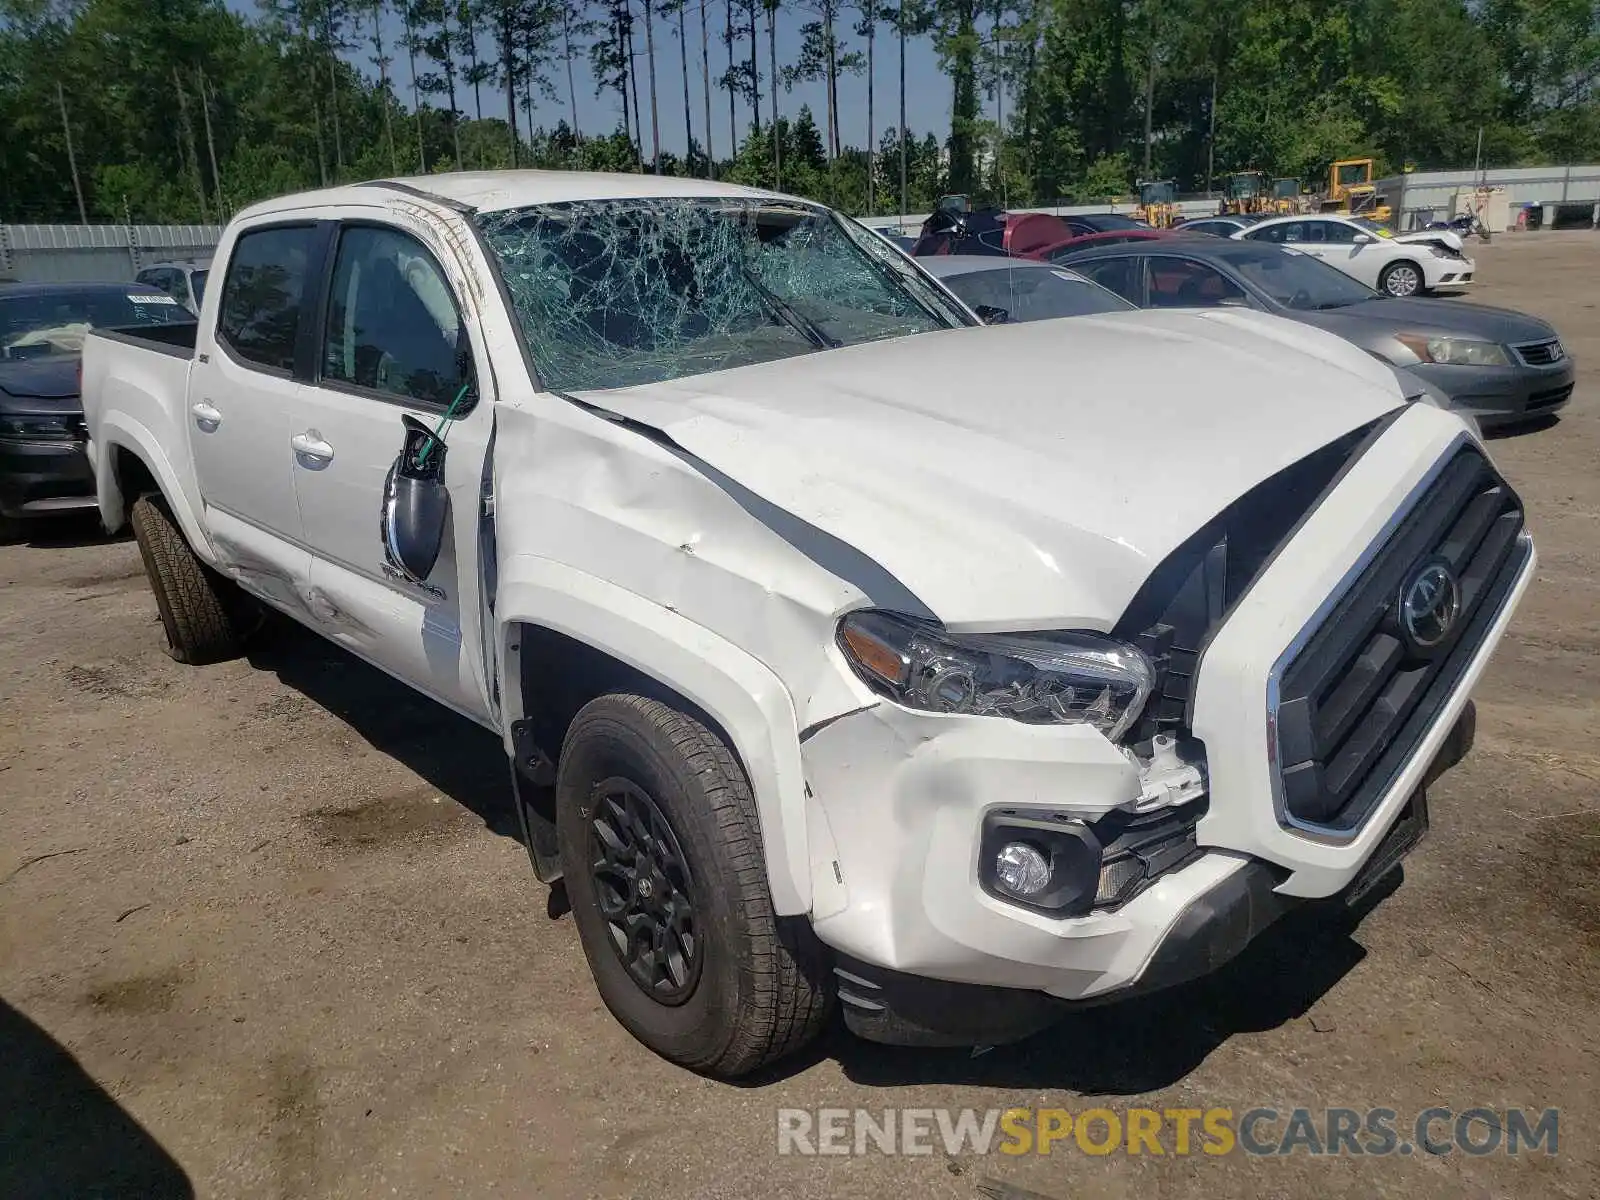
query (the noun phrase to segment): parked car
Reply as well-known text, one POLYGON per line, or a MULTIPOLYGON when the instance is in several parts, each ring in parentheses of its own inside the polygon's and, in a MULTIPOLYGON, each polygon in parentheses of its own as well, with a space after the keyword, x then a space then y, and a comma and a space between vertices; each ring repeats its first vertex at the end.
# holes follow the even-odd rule
POLYGON ((933 213, 925 223, 912 252, 919 258, 946 255, 981 255, 1008 256, 1047 261, 1081 247, 1172 236, 1174 231, 1156 229, 1127 220, 1122 227, 1096 232, 1047 213, 1005 213, 993 208, 961 212, 946 209, 933 213))
POLYGON ((1133 310, 1137 307, 1114 293, 1065 268, 1024 259, 997 259, 991 256, 934 256, 921 261, 924 267, 987 323, 1023 322, 1133 310))
POLYGON ((1189 220, 1174 226, 1188 233, 1204 234, 1221 237, 1230 237, 1249 228, 1264 219, 1260 214, 1229 214, 1189 220))
POLYGON ((908 254, 912 253, 916 243, 916 239, 902 233, 898 228, 890 227, 886 228, 873 228, 872 231, 897 249, 908 254))
POLYGON ((1075 213, 1059 218, 1066 223, 1074 236, 1084 236, 1100 233, 1108 233, 1126 230, 1138 230, 1152 228, 1147 223, 1125 214, 1104 212, 1087 214, 1075 213))
POLYGON ((145 286, 124 283, 0 284, 0 538, 21 535, 24 519, 96 507, 94 481, 84 448, 85 428, 79 393, 80 352, 85 334, 91 327, 164 326, 194 320, 167 295, 145 286))
POLYGON ((1231 236, 1239 239, 1289 245, 1318 258, 1368 286, 1396 297, 1412 297, 1443 287, 1460 288, 1471 283, 1476 266, 1463 252, 1460 236, 1450 232, 1424 231, 1398 235, 1370 220, 1329 215, 1280 217, 1262 221, 1231 236))
POLYGON ((1571 400, 1576 373, 1555 329, 1540 319, 1510 310, 1415 297, 1403 299, 1384 296, 1297 247, 1196 237, 1083 252, 1063 260, 1075 270, 1144 308, 1247 307, 1319 327, 1345 338, 1372 355, 1425 381, 1450 406, 1488 428, 1555 413, 1571 400))
POLYGON ((1166 229, 1141 227, 1077 235, 1066 242, 1053 245, 1043 249, 1038 256, 1051 261, 1058 261, 1071 254, 1084 249, 1149 241, 1161 241, 1176 237, 1188 236, 1182 227, 1166 229))
POLYGON ((242 595, 271 605, 497 733, 510 755, 518 816, 539 877, 562 880, 599 995, 628 1030, 665 1057, 711 1075, 737 1076, 802 1047, 838 1002, 851 1029, 882 1041, 983 1045, 1029 1033, 1067 1010, 1212 971, 1291 907, 1367 896, 1427 828, 1427 785, 1471 743, 1470 694, 1536 566, 1519 499, 1459 417, 1405 401, 1385 365, 1337 338, 1296 346, 1293 323, 1156 312, 983 327, 909 259, 854 222, 804 200, 693 179, 492 171, 381 181, 291 196, 246 208, 225 229, 192 347, 110 331, 86 341, 85 394, 102 517, 112 530, 132 519, 173 657, 202 662, 238 651, 242 595))
POLYGON ((190 261, 161 263, 142 269, 136 276, 136 281, 166 292, 192 313, 198 314, 210 269, 210 259, 190 261))

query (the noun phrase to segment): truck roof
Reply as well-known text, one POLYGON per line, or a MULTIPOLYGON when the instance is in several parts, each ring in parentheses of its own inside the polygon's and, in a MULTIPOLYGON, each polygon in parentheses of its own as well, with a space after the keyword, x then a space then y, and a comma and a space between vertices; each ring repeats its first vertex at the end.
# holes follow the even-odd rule
POLYGON ((586 200, 668 197, 677 198, 779 198, 777 193, 699 179, 638 174, 537 170, 503 170, 499 171, 455 172, 385 179, 285 195, 250 206, 240 216, 254 216, 313 207, 372 202, 374 189, 388 188, 432 197, 454 205, 490 212, 534 205, 586 200))

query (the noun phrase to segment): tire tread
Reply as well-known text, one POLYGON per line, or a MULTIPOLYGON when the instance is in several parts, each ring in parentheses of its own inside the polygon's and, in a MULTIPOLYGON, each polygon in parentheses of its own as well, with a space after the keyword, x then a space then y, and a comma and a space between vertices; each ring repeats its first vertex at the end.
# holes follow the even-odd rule
POLYGON ((774 913, 768 884, 755 799, 742 766, 723 740, 692 716, 651 696, 615 693, 591 702, 572 723, 574 732, 603 705, 620 718, 617 708, 629 710, 696 778, 708 806, 707 816, 718 832, 732 870, 732 889, 744 928, 750 932, 746 946, 730 948, 743 956, 754 993, 736 1014, 731 1038, 703 1058, 679 1061, 692 1069, 723 1078, 741 1077, 798 1050, 817 1036, 833 1011, 831 972, 825 951, 803 919, 785 920, 774 913))
POLYGON ((227 583, 197 558, 159 496, 141 496, 132 506, 130 520, 167 636, 169 653, 178 662, 195 665, 219 661, 236 656, 240 644, 233 616, 222 593, 227 583))

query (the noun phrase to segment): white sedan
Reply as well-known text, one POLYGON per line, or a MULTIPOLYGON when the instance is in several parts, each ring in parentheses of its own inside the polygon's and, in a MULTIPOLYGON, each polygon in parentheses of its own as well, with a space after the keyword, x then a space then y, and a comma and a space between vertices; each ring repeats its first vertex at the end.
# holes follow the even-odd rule
POLYGON ((1283 217, 1262 221, 1232 235, 1237 240, 1263 241, 1289 246, 1317 257, 1362 282, 1394 297, 1409 297, 1444 287, 1459 287, 1471 283, 1476 264, 1463 253, 1459 236, 1434 230, 1398 235, 1371 220, 1330 215, 1283 217))

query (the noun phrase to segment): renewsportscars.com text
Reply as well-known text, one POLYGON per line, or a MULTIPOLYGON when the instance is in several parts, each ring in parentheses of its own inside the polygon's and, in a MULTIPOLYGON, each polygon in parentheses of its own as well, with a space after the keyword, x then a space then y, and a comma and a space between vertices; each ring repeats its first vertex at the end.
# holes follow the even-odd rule
POLYGON ((913 1108, 894 1109, 790 1108, 777 1110, 777 1153, 787 1155, 1040 1154, 1219 1156, 1241 1153, 1258 1156, 1333 1156, 1542 1154, 1553 1156, 1559 1152, 1559 1110, 1431 1107, 1407 1116, 1386 1108, 1132 1108, 1121 1110, 1099 1107, 1074 1112, 1065 1108, 955 1109, 913 1108))

